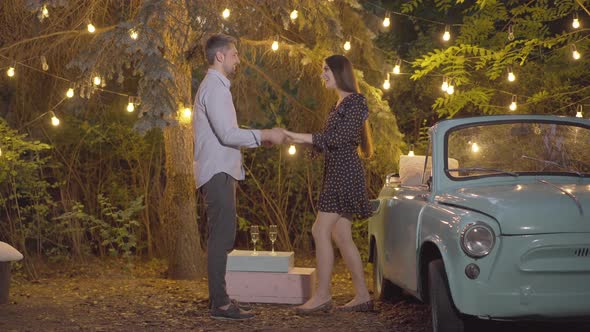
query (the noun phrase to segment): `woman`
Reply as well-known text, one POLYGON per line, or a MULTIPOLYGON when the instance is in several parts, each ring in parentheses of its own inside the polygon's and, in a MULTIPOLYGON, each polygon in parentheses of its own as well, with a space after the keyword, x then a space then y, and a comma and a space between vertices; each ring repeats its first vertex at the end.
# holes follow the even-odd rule
POLYGON ((312 228, 316 251, 318 286, 313 296, 304 304, 295 308, 297 313, 302 314, 332 310, 330 287, 334 256, 332 244, 332 238, 337 245, 351 274, 356 296, 339 310, 348 311, 372 311, 373 303, 365 282, 362 262, 357 248, 352 238, 351 226, 353 217, 366 218, 372 214, 366 188, 363 167, 357 151, 359 146, 364 156, 369 157, 372 149, 368 123, 368 109, 365 97, 360 94, 354 75, 352 65, 346 57, 341 55, 334 55, 325 59, 322 76, 326 88, 336 90, 339 100, 329 115, 323 131, 312 134, 285 132, 292 143, 311 144, 314 150, 323 152, 325 159, 323 185, 318 204, 318 214, 312 228))

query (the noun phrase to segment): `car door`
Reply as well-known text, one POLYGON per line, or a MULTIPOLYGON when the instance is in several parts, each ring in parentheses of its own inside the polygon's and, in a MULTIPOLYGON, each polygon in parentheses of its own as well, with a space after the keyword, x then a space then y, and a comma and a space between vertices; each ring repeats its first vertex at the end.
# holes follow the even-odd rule
POLYGON ((419 221, 423 210, 428 203, 430 195, 430 181, 432 173, 432 146, 430 143, 422 164, 420 174, 422 174, 420 183, 410 186, 402 185, 397 194, 392 197, 388 203, 388 215, 386 219, 385 232, 386 245, 384 254, 385 264, 384 273, 392 282, 405 289, 416 291, 418 286, 417 279, 417 236, 419 221))
POLYGON ((427 203, 425 198, 427 193, 423 190, 403 190, 403 194, 391 199, 388 219, 389 221, 385 231, 385 237, 388 243, 384 246, 385 250, 384 254, 385 264, 384 273, 389 279, 400 287, 415 291, 417 287, 416 275, 417 257, 416 241, 418 220, 419 220, 421 212, 427 203))

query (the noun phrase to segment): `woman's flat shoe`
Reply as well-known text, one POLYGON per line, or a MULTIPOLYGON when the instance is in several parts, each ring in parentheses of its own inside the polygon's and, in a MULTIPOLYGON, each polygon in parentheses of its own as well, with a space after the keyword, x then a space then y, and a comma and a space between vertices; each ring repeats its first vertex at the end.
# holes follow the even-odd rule
POLYGON ((332 300, 328 300, 328 301, 313 308, 306 309, 297 307, 295 309, 295 313, 301 315, 309 315, 315 313, 324 312, 326 313, 331 311, 333 307, 333 305, 332 300))
POLYGON ((351 312, 368 312, 373 311, 374 307, 374 300, 370 300, 365 302, 350 306, 342 306, 338 308, 340 311, 351 312))

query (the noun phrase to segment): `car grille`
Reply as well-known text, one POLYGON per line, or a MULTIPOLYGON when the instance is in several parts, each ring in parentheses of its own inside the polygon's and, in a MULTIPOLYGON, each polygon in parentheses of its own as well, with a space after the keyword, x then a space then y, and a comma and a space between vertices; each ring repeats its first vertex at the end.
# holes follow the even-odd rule
POLYGON ((578 257, 585 257, 590 256, 590 248, 578 248, 574 250, 574 255, 578 257))

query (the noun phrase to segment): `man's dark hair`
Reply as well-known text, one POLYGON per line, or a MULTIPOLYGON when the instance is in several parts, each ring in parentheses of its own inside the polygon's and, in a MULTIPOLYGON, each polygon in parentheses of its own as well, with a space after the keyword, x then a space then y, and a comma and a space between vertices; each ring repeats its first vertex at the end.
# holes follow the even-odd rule
POLYGON ((205 56, 209 64, 209 65, 213 65, 215 61, 216 52, 223 51, 232 44, 236 45, 236 39, 231 36, 223 34, 215 34, 208 39, 205 46, 205 56))

